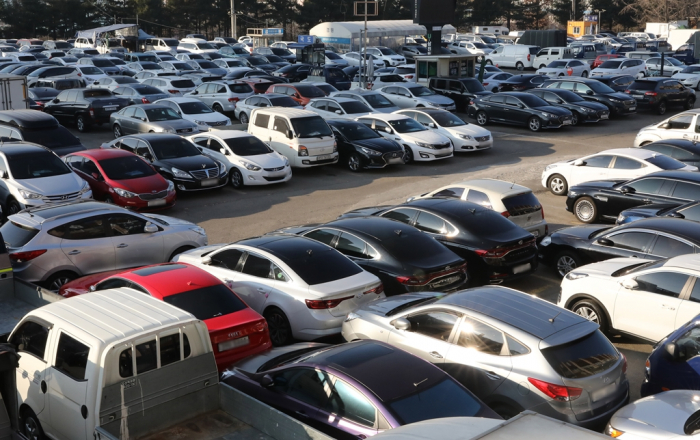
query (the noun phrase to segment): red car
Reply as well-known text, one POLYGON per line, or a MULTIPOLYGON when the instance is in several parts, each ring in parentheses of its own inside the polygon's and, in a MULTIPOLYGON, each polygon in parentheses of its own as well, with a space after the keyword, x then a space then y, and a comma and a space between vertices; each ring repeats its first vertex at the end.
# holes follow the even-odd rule
POLYGON ((64 161, 82 178, 88 182, 95 199, 140 211, 148 211, 171 208, 176 202, 176 193, 173 183, 165 179, 149 164, 139 157, 132 153, 121 149, 95 149, 70 154, 64 157, 64 161))
POLYGON ((152 296, 191 313, 206 324, 209 331, 218 369, 222 371, 240 359, 269 349, 272 345, 266 320, 259 314, 246 305, 233 291, 214 276, 199 268, 183 263, 167 263, 122 271, 116 274, 112 272, 105 272, 77 279, 62 286, 59 293, 66 297, 87 293, 92 291, 123 287, 128 287, 152 296))

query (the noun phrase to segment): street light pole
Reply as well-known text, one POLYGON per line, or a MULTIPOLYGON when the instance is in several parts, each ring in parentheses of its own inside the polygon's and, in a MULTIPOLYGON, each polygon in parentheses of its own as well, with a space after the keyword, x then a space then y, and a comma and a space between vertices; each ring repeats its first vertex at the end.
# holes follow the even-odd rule
POLYGON ((230 13, 231 17, 231 34, 232 38, 236 38, 236 17, 234 4, 234 0, 231 0, 230 5, 231 3, 231 9, 230 13))

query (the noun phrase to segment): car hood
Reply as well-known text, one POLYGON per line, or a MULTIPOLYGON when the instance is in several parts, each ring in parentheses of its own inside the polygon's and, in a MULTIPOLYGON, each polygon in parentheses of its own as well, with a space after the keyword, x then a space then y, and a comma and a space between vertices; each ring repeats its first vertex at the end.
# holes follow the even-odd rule
POLYGON ((182 115, 188 120, 192 121, 196 120, 206 122, 211 122, 226 121, 228 118, 220 113, 216 112, 211 113, 191 114, 182 115))
POLYGON ((156 173, 155 175, 132 179, 112 181, 115 186, 137 194, 144 194, 154 193, 166 190, 168 186, 168 184, 163 177, 156 173))
POLYGON ((652 204, 648 205, 644 205, 622 211, 621 214, 627 217, 643 217, 641 218, 654 217, 659 215, 662 210, 668 210, 675 207, 680 206, 677 204, 652 204))
POLYGON ((613 98, 624 101, 632 101, 633 99, 628 94, 619 92, 614 92, 616 93, 604 94, 600 95, 609 98, 613 98))
POLYGON ((144 97, 150 101, 152 103, 158 100, 167 98, 170 96, 167 94, 162 93, 160 94, 153 94, 139 95, 134 95, 134 98, 138 99, 138 96, 140 96, 144 97))
MULTIPOLYGON (((612 274, 619 270, 632 265, 648 263, 648 260, 642 260, 638 258, 615 258, 600 262, 589 264, 576 269, 575 271, 584 273, 590 276, 599 276, 609 278, 610 281, 615 281, 614 277, 610 278, 612 274)), ((586 282, 584 277, 582 282, 586 282)))
POLYGON ((612 418, 611 424, 620 430, 624 429, 621 424, 625 424, 636 427, 635 431, 655 434, 647 438, 675 438, 679 436, 686 438, 683 427, 685 423, 692 414, 700 409, 700 395, 698 391, 686 390, 675 390, 661 393, 641 399, 620 409, 612 418))
POLYGON ((574 186, 570 188, 570 192, 580 190, 585 188, 602 189, 609 189, 620 183, 624 182, 624 180, 604 180, 600 181, 591 181, 583 183, 579 185, 574 186))
MULTIPOLYGON (((147 217, 158 219, 163 221, 167 223, 172 226, 196 226, 196 224, 188 221, 173 217, 156 214, 150 213, 144 214, 147 217)), ((213 251, 214 250, 219 248, 223 245, 219 245, 214 247, 213 251)), ((198 248, 198 250, 203 250, 203 248, 198 248)))
POLYGON ((384 316, 391 311, 405 304, 424 299, 435 298, 444 296, 444 293, 428 292, 415 292, 385 298, 373 301, 358 308, 358 311, 370 313, 377 315, 384 316))
POLYGON ((52 196, 73 193, 80 191, 83 186, 83 179, 71 172, 71 173, 55 176, 31 179, 24 179, 15 181, 28 191, 44 195, 52 196))
MULTIPOLYGON (((301 349, 305 349, 331 347, 331 345, 319 343, 305 342, 279 347, 274 347, 256 355, 250 356, 232 365, 231 369, 239 369, 249 373, 255 373, 262 365, 275 358, 301 349)), ((225 380, 231 373, 228 369, 222 375, 222 380, 225 380)))
POLYGON ((193 171, 218 167, 217 161, 205 155, 198 155, 196 156, 191 156, 159 160, 160 165, 166 167, 174 167, 184 171, 193 171))
POLYGON ((673 78, 678 79, 687 79, 696 77, 700 77, 700 72, 696 72, 698 73, 677 73, 673 75, 673 78))
POLYGON ((455 135, 462 134, 480 137, 482 136, 491 135, 490 131, 475 124, 469 124, 467 125, 447 128, 443 127, 449 132, 455 135))
POLYGON ((283 157, 279 154, 275 152, 272 153, 259 155, 247 156, 241 156, 240 159, 257 165, 263 168, 276 168, 280 167, 285 166, 285 162, 283 157))
POLYGON ((445 137, 437 133, 432 132, 428 130, 416 132, 406 133, 402 133, 398 135, 403 138, 410 141, 416 141, 424 143, 433 144, 442 144, 450 141, 445 137))
POLYGON ((568 109, 552 106, 542 106, 540 107, 536 107, 531 109, 533 110, 547 112, 555 115, 562 116, 566 116, 571 115, 571 113, 568 109))
POLYGON ((437 95, 432 95, 420 97, 416 97, 416 99, 422 99, 429 102, 442 105, 450 105, 454 103, 455 102, 451 99, 447 97, 440 95, 435 94, 437 95))
POLYGON ((557 236, 555 235, 573 237, 587 240, 593 232, 599 231, 605 229, 609 229, 613 227, 612 225, 588 225, 586 226, 575 226, 563 228, 556 231, 552 233, 552 236, 557 236))
POLYGON ((373 139, 350 141, 355 145, 375 150, 383 153, 393 151, 402 151, 402 148, 394 141, 382 138, 373 139))

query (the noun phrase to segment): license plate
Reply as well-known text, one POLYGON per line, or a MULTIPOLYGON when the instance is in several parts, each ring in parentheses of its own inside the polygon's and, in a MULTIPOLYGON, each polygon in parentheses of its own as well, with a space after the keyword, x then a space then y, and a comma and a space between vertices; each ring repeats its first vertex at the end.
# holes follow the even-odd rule
POLYGON ((617 390, 618 386, 617 381, 599 390, 595 391, 591 393, 591 400, 594 402, 601 400, 613 394, 617 390))
POLYGON ((331 159, 332 156, 330 155, 320 155, 315 157, 317 161, 331 159))
POLYGON ((444 286, 449 285, 459 280, 461 276, 457 275, 456 276, 452 276, 438 281, 431 284, 431 288, 438 288, 444 286))
POLYGON ((564 120, 563 123, 563 125, 571 125, 572 123, 572 121, 570 120, 564 120))
POLYGON ((636 95, 631 95, 636 99, 642 99, 644 95, 638 95, 634 94, 636 95))
POLYGON ((609 115, 605 114, 603 114, 602 116, 601 114, 601 119, 609 119, 609 115))
POLYGON ((105 106, 104 109, 106 111, 115 111, 117 108, 117 106, 105 106))
POLYGON ((212 179, 205 179, 201 181, 201 186, 203 187, 207 187, 216 185, 218 183, 218 179, 214 178, 212 179))
POLYGON ((516 266, 513 269, 513 274, 517 274, 524 273, 530 270, 531 268, 531 264, 529 263, 527 263, 522 265, 516 266))
POLYGON ((219 352, 221 352, 244 346, 249 344, 249 336, 244 337, 240 338, 223 342, 218 344, 218 348, 219 352))
POLYGON ((635 111, 636 109, 636 107, 630 107, 629 110, 631 111, 635 111))
POLYGON ((162 206, 166 204, 166 200, 164 199, 161 199, 157 200, 149 201, 148 204, 149 207, 162 206))

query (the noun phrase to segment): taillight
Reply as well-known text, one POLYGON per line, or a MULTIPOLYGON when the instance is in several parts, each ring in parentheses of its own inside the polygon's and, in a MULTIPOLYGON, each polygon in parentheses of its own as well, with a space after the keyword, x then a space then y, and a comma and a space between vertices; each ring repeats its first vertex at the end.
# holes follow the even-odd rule
POLYGON ((363 294, 379 294, 383 293, 384 289, 383 284, 381 284, 373 288, 363 292, 363 294))
POLYGON ((510 217, 510 213, 507 211, 505 211, 500 213, 503 217, 508 218, 510 217))
POLYGON ((543 221, 545 218, 545 212, 543 206, 540 206, 541 210, 541 214, 543 221))
POLYGON ((624 92, 628 94, 632 93, 631 92, 630 90, 625 90, 624 92))
POLYGON ((89 108, 89 113, 91 117, 94 117, 94 108, 89 108))
POLYGON ((413 77, 413 75, 406 75, 405 78, 408 79, 412 79, 413 77))
POLYGON ((142 101, 143 104, 149 104, 150 102, 147 98, 143 97, 141 101, 142 101))
POLYGON ((657 96, 657 92, 645 92, 645 96, 657 96))
POLYGON ((82 75, 82 73, 77 73, 77 74, 80 78, 82 75))
POLYGON ((304 146, 299 146, 298 149, 298 156, 309 156, 308 149, 304 146))
POLYGON ((423 280, 413 276, 399 276, 395 278, 400 284, 409 285, 418 285, 423 284, 423 280))
POLYGON ((308 298, 305 302, 308 308, 316 310, 321 309, 331 309, 337 307, 341 303, 346 300, 354 298, 354 296, 350 296, 341 298, 329 300, 310 300, 308 298))
POLYGON ((167 91, 171 94, 178 94, 181 92, 178 90, 169 90, 167 91))
POLYGON ((234 103, 239 101, 239 98, 237 97, 231 97, 233 98, 228 98, 228 99, 229 102, 233 102, 234 103))
POLYGON ((482 83, 483 86, 488 86, 489 83, 485 82, 487 83, 482 83))
POLYGON ((528 378, 528 381, 539 390, 551 398, 555 400, 566 402, 573 401, 580 397, 582 390, 581 388, 563 386, 550 383, 540 380, 532 378, 528 378))
POLYGON ((527 61, 530 61, 531 60, 531 56, 529 53, 527 56, 527 61))
POLYGON ((47 250, 33 250, 35 251, 18 252, 9 254, 9 259, 17 263, 20 263, 32 260, 43 254, 47 252, 47 250))

